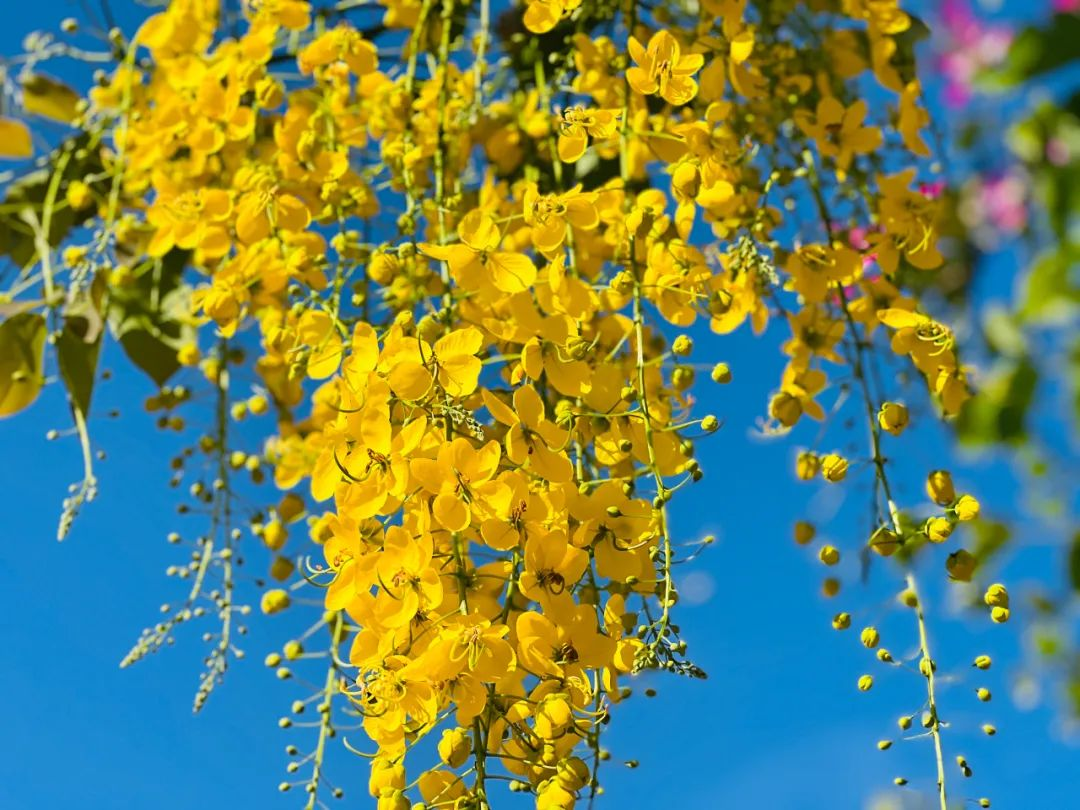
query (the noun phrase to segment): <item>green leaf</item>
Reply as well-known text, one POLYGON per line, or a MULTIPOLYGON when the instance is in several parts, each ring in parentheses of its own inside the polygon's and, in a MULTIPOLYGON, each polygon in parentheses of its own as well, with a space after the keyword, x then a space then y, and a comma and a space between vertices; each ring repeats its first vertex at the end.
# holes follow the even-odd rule
POLYGON ((1071 587, 1075 592, 1080 593, 1080 532, 1077 532, 1074 536, 1070 545, 1068 561, 1068 567, 1071 587))
MULTIPOLYGON (((49 168, 31 171, 5 186, 3 201, 3 211, 0 215, 0 255, 7 255, 19 266, 26 267, 36 260, 37 256, 32 229, 25 220, 30 208, 39 215, 47 195, 52 175, 49 168)), ((89 135, 83 133, 61 144, 51 153, 49 165, 57 165, 59 155, 68 150, 73 155, 66 165, 60 195, 63 200, 63 190, 69 181, 103 174, 103 168, 98 152, 90 146, 89 135)), ((92 207, 82 211, 74 211, 67 205, 58 205, 53 209, 48 236, 49 244, 55 248, 59 246, 73 228, 82 224, 96 213, 92 207)))
POLYGON ((180 283, 188 254, 182 251, 172 251, 165 258, 144 266, 129 286, 113 290, 108 319, 111 330, 132 362, 161 386, 180 368, 176 353, 181 346, 192 340, 193 328, 183 320, 189 311, 190 288, 180 283))
POLYGON ((44 383, 43 367, 44 347, 47 329, 45 317, 38 313, 20 313, 0 323, 0 418, 12 415, 26 408, 35 401, 44 383))
POLYGON ((1009 443, 1019 443, 1025 441, 1027 434, 1027 415, 1033 399, 1038 380, 1037 368, 1025 357, 1007 364, 984 385, 963 407, 957 421, 957 428, 961 440, 970 444, 1009 443))
POLYGON ((1002 88, 1012 87, 1074 62, 1080 57, 1075 44, 1080 41, 1080 16, 1072 14, 1056 14, 1046 28, 1026 28, 1013 41, 1006 59, 1001 67, 987 73, 981 78, 981 82, 991 87, 1002 88))

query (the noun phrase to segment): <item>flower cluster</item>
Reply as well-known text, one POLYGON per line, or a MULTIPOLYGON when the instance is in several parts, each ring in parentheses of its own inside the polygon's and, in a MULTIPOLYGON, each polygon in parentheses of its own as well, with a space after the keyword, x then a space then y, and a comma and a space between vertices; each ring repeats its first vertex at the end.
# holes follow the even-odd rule
MULTIPOLYGON (((418 797, 430 807, 489 807, 493 772, 546 808, 569 808, 599 790, 600 735, 614 705, 629 695, 627 677, 650 667, 701 677, 673 618, 681 549, 668 509, 681 490, 704 479, 694 444, 720 427, 717 416, 699 413, 698 376, 729 383, 728 363, 694 362, 695 340, 684 331, 707 325, 700 342, 780 323, 786 367, 767 405, 766 433, 783 434, 842 400, 852 377, 862 384, 874 439, 875 509, 892 520, 871 543, 890 554, 915 536, 895 515, 878 439, 908 427, 908 410, 868 386, 888 326, 894 353, 911 359, 944 416, 955 415, 971 392, 950 329, 919 310, 918 278, 939 267, 939 194, 922 180, 927 115, 903 45, 912 20, 894 0, 821 0, 812 3, 705 0, 699 8, 531 0, 493 26, 487 0, 385 0, 382 24, 365 30, 349 15, 372 5, 317 10, 306 0, 252 1, 237 20, 216 0, 174 0, 120 48, 126 58, 91 91, 82 126, 107 135, 105 180, 88 186, 56 176, 70 203, 98 218, 95 254, 114 289, 139 289, 176 263, 196 279, 184 320, 219 346, 204 358, 196 337, 177 347, 177 365, 198 367, 224 398, 235 347, 246 346, 260 394, 233 404, 233 418, 274 413, 277 425, 258 458, 228 456, 224 429, 202 449, 221 458, 221 475, 205 497, 229 515, 227 472, 267 464, 285 499, 249 523, 273 555, 272 579, 319 586, 333 640, 312 792, 321 785, 322 742, 332 729, 331 699, 345 695, 374 746, 370 787, 380 810, 406 808, 418 797), (307 534, 323 556, 297 580, 289 528, 310 511, 307 534), (412 748, 437 734, 440 763, 416 763, 412 748), (864 85, 896 110, 859 97, 864 85)), ((934 500, 948 511, 922 529, 935 544, 979 511, 977 501, 947 493, 938 474, 934 500)), ((808 452, 800 456, 799 475, 840 483, 850 474, 846 457, 808 452)), ((265 591, 263 613, 288 610, 295 586, 265 591)), ((6 121, 0 135, 10 153, 27 152, 22 129, 6 121)), ((969 581, 975 564, 958 552, 947 563, 952 578, 969 581)), ((204 544, 195 573, 232 556, 204 544)), ((819 559, 834 566, 841 551, 824 545, 819 559)), ((995 621, 1009 614, 995 590, 995 621)))

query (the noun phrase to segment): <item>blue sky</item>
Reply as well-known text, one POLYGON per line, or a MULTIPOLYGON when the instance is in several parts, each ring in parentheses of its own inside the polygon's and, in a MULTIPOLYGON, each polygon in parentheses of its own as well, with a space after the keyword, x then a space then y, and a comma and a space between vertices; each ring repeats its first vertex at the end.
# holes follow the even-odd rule
MULTIPOLYGON (((840 547, 853 550, 864 536, 868 486, 796 485, 790 472, 796 447, 816 430, 768 442, 750 432, 783 368, 777 330, 762 341, 744 332, 722 339, 706 333, 698 336, 698 357, 729 361, 736 381, 722 389, 704 387, 707 408, 722 418, 726 427, 699 448, 706 479, 674 502, 676 533, 688 542, 712 532, 721 540, 685 571, 678 618, 694 658, 711 676, 703 683, 649 674, 634 685, 660 690, 616 708, 606 742, 614 757, 601 774, 609 796, 601 807, 645 808, 670 806, 806 810, 866 807, 879 792, 918 809, 933 786, 933 752, 927 740, 898 743, 882 754, 875 741, 894 736, 896 717, 921 709, 925 684, 911 671, 883 668, 857 642, 857 629, 841 635, 829 629, 833 612, 849 610, 856 628, 874 622, 897 657, 914 652, 914 619, 890 604, 903 576, 878 564, 864 587, 847 566, 845 592, 832 603, 819 597, 821 567, 790 539, 793 520, 811 515, 840 547), (865 695, 854 687, 862 672, 874 673, 878 685, 865 695), (912 790, 891 789, 895 775, 909 777, 912 790), (642 763, 635 771, 618 764, 633 757, 642 763)), ((60 500, 81 469, 77 444, 71 438, 47 443, 45 433, 70 422, 62 395, 54 386, 27 412, 0 425, 0 486, 7 508, 0 526, 0 636, 3 640, 4 754, 0 759, 0 806, 8 810, 74 808, 298 807, 300 796, 279 794, 288 743, 311 744, 313 733, 279 730, 276 721, 299 694, 260 664, 280 642, 284 619, 255 620, 242 644, 247 653, 198 717, 190 711, 204 647, 194 626, 179 633, 177 646, 122 672, 116 665, 161 603, 178 599, 182 584, 163 576, 164 566, 181 561, 163 537, 182 523, 175 513, 176 492, 168 488, 168 460, 181 440, 157 430, 141 406, 153 385, 127 368, 116 347, 108 347, 103 361, 116 375, 97 390, 92 435, 109 459, 98 465, 101 492, 62 545, 54 540, 60 500), (121 420, 103 416, 118 407, 121 420)), ((945 587, 926 586, 933 648, 940 665, 948 774, 956 798, 988 795, 1000 808, 1075 807, 1077 748, 1063 739, 1051 689, 1036 707, 1021 711, 1008 697, 1023 654, 1019 626, 1000 627, 956 611, 945 587), (975 679, 970 659, 987 650, 995 655, 995 668, 975 679), (962 752, 976 773, 965 781, 951 760, 962 752), (981 704, 972 693, 981 684, 995 691, 994 703, 981 704), (978 730, 988 720, 1001 730, 991 741, 978 730)), ((960 488, 977 494, 990 511, 1013 512, 1024 498, 1006 455, 955 458, 944 435, 929 425, 902 438, 897 498, 920 506, 922 477, 929 468, 953 465, 960 488)), ((1061 587, 1061 550, 1034 532, 1003 573, 1019 593, 1029 581, 1061 587)), ((78 2, 43 0, 6 7, 0 53, 14 53, 24 33, 79 13, 78 2)), ((330 776, 346 790, 345 807, 368 807, 366 764, 340 749, 331 757, 330 776)), ((1012 270, 1001 262, 989 268, 981 290, 988 299, 1007 291, 1012 270)), ((862 428, 832 431, 831 445, 843 449, 862 441, 862 428)), ((131 30, 131 0, 113 0, 119 19, 131 30)), ((922 578, 928 583, 943 580, 941 554, 922 578)))

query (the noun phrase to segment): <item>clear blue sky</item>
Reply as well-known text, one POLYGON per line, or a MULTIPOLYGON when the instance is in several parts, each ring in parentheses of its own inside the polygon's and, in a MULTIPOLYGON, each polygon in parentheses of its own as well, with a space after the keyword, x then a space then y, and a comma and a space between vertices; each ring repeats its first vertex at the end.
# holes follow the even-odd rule
MULTIPOLYGON (((162 571, 180 558, 163 537, 179 524, 166 466, 179 440, 156 430, 141 405, 152 384, 128 370, 115 347, 108 347, 104 364, 117 373, 97 391, 92 434, 109 459, 99 466, 101 492, 62 546, 53 539, 61 498, 81 469, 75 441, 45 442, 46 430, 68 426, 67 408, 57 387, 48 391, 29 412, 0 424, 0 487, 6 509, 0 525, 0 629, 4 707, 0 768, 0 806, 6 810, 141 808, 289 808, 303 805, 299 794, 279 795, 275 785, 285 777, 285 744, 310 744, 310 732, 283 732, 275 722, 298 694, 260 664, 283 637, 275 619, 256 621, 243 645, 247 653, 199 716, 191 716, 191 703, 204 647, 194 626, 180 632, 176 647, 122 672, 116 664, 162 603, 178 599, 181 585, 162 571), (114 407, 124 411, 120 421, 100 416, 114 407)), ((877 564, 866 587, 846 567, 846 592, 832 603, 819 597, 820 565, 790 540, 793 520, 810 515, 846 550, 864 538, 867 487, 797 486, 790 474, 795 447, 815 430, 767 443, 749 433, 782 369, 778 330, 763 342, 743 332, 729 338, 700 335, 697 352, 732 363, 736 381, 724 389, 701 388, 726 427, 700 448, 706 479, 675 502, 676 529, 688 541, 713 532, 721 541, 683 573, 685 596, 696 590, 707 600, 679 605, 679 618, 694 658, 711 676, 706 683, 649 675, 634 685, 657 687, 659 698, 637 698, 617 708, 606 742, 614 756, 602 775, 609 795, 601 808, 717 807, 795 810, 862 808, 880 791, 917 809, 932 786, 933 754, 928 740, 899 743, 886 753, 876 751, 876 740, 896 735, 895 717, 921 709, 925 685, 915 673, 880 666, 857 642, 857 629, 842 635, 829 629, 833 612, 851 610, 856 628, 874 622, 897 657, 914 652, 913 617, 892 607, 888 596, 902 584, 899 573, 877 564), (877 676, 876 689, 863 695, 854 686, 863 671, 877 676), (892 790, 894 775, 911 778, 913 790, 892 790), (631 757, 642 763, 634 772, 617 764, 631 757)), ((1060 740, 1051 689, 1036 708, 1020 711, 1007 696, 1021 657, 1020 624, 1004 628, 957 613, 941 587, 927 591, 934 650, 939 663, 949 775, 956 798, 989 795, 1000 808, 1076 807, 1078 749, 1060 740), (976 679, 969 661, 984 650, 995 654, 996 668, 976 679), (976 775, 964 781, 951 759, 965 754, 976 775), (972 696, 975 685, 989 685, 997 699, 986 706, 972 696), (988 719, 1000 728, 990 741, 977 728, 988 719)), ((909 504, 921 503, 921 477, 929 467, 954 466, 958 483, 994 510, 1012 511, 1020 496, 1006 456, 968 458, 953 466, 944 438, 931 427, 904 437, 898 498, 909 504)), ((13 53, 25 32, 80 14, 78 2, 6 2, 0 52, 13 53)), ((1036 534, 1002 574, 1021 593, 1027 580, 1060 587, 1061 551, 1036 534)), ((368 807, 366 763, 340 750, 331 757, 330 776, 347 790, 343 807, 368 807)), ((1009 267, 999 263, 983 287, 988 297, 1007 289, 1009 267)), ((129 31, 135 18, 130 0, 114 0, 113 7, 129 31)), ((861 428, 831 436, 837 449, 862 441, 861 428)), ((940 582, 943 554, 923 579, 940 582)))

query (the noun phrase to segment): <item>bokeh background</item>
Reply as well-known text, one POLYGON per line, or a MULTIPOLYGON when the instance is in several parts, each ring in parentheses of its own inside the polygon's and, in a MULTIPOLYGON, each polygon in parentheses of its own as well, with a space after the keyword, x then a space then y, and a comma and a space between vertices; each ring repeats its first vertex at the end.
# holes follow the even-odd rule
MULTIPOLYGON (((928 738, 877 751, 876 740, 896 736, 896 717, 921 710, 925 685, 910 668, 885 669, 857 642, 857 630, 835 634, 829 620, 838 609, 851 611, 855 628, 874 623, 897 658, 915 653, 915 621, 890 599, 903 585, 899 571, 877 564, 863 583, 854 553, 844 565, 845 590, 832 602, 820 594, 821 569, 811 551, 792 543, 792 523, 802 516, 842 548, 855 549, 864 539, 869 486, 799 485, 792 474, 795 451, 816 429, 769 441, 753 429, 782 370, 781 329, 769 335, 698 336, 698 356, 730 362, 736 381, 709 394, 704 408, 719 415, 725 427, 699 448, 706 479, 675 501, 676 534, 688 544, 712 533, 719 541, 680 573, 679 619, 693 659, 710 674, 706 682, 647 674, 633 682, 636 698, 616 708, 605 741, 613 756, 602 772, 608 808, 688 807, 793 810, 930 807, 934 765, 928 738), (861 673, 873 672, 878 684, 865 695, 854 686, 861 673), (898 774, 911 780, 906 790, 891 787, 898 774)), ((0 807, 9 810, 61 808, 294 808, 303 797, 275 790, 285 775, 285 746, 305 733, 276 726, 297 692, 260 663, 302 619, 294 612, 253 621, 242 645, 246 652, 197 717, 190 711, 204 647, 197 624, 180 629, 176 646, 123 671, 117 664, 162 603, 177 601, 185 585, 162 576, 164 567, 183 560, 164 535, 183 526, 167 465, 184 438, 158 430, 142 405, 154 388, 108 343, 102 365, 115 373, 97 388, 91 433, 109 458, 98 466, 100 492, 62 545, 54 540, 60 500, 81 466, 75 439, 45 440, 46 432, 70 423, 60 387, 49 387, 30 411, 0 425, 0 682, 4 699, 0 752, 0 807)), ((1004 628, 963 607, 970 594, 952 585, 925 593, 939 678, 949 772, 956 801, 988 795, 999 808, 1076 808, 1080 756, 1065 675, 1040 663, 1040 639, 1023 607, 1004 628), (992 671, 978 674, 969 664, 982 651, 996 656, 992 671), (951 760, 964 754, 975 773, 965 781, 951 760), (985 705, 973 697, 977 685, 990 686, 996 699, 985 705), (988 720, 1000 730, 992 740, 978 730, 988 720)), ((1065 378, 1044 380, 1029 421, 1033 434, 1024 446, 963 449, 930 418, 925 403, 911 402, 918 430, 905 434, 895 478, 901 503, 920 504, 925 470, 949 466, 961 491, 976 493, 990 517, 1009 518, 1015 532, 1007 552, 995 560, 1014 593, 1067 594, 1070 586, 1062 537, 1076 506, 1075 493, 1060 503, 1060 486, 1077 473, 1069 387, 1065 378), (1032 443, 1057 450, 1050 476, 1032 476, 1032 443)), ((930 21, 953 12, 953 34, 921 44, 924 82, 935 101, 942 139, 955 154, 950 172, 984 178, 985 226, 995 243, 981 246, 974 277, 963 289, 963 310, 974 334, 981 315, 1011 301, 1032 246, 1007 230, 1027 178, 984 171, 984 157, 954 147, 963 134, 950 125, 968 119, 1008 123, 1055 93, 1054 85, 986 98, 967 86, 963 56, 994 58, 1009 30, 1050 17, 1049 2, 1008 2, 965 18, 963 4, 921 4, 930 21), (953 61, 932 57, 935 45, 953 61)), ((4 1, 0 54, 15 54, 25 34, 98 7, 97 0, 4 1)), ((341 807, 368 807, 367 764, 340 748, 330 758, 329 777, 347 792, 341 807)), ((116 23, 130 33, 150 11, 130 0, 111 0, 116 23)), ((862 428, 837 424, 826 440, 839 450, 862 446, 862 428)), ((68 82, 87 84, 86 69, 71 64, 68 82)), ((1075 606, 1054 614, 1059 624, 1076 618, 1075 606)), ((255 449, 258 426, 241 427, 255 449)), ((927 582, 945 579, 936 567, 927 582)))

